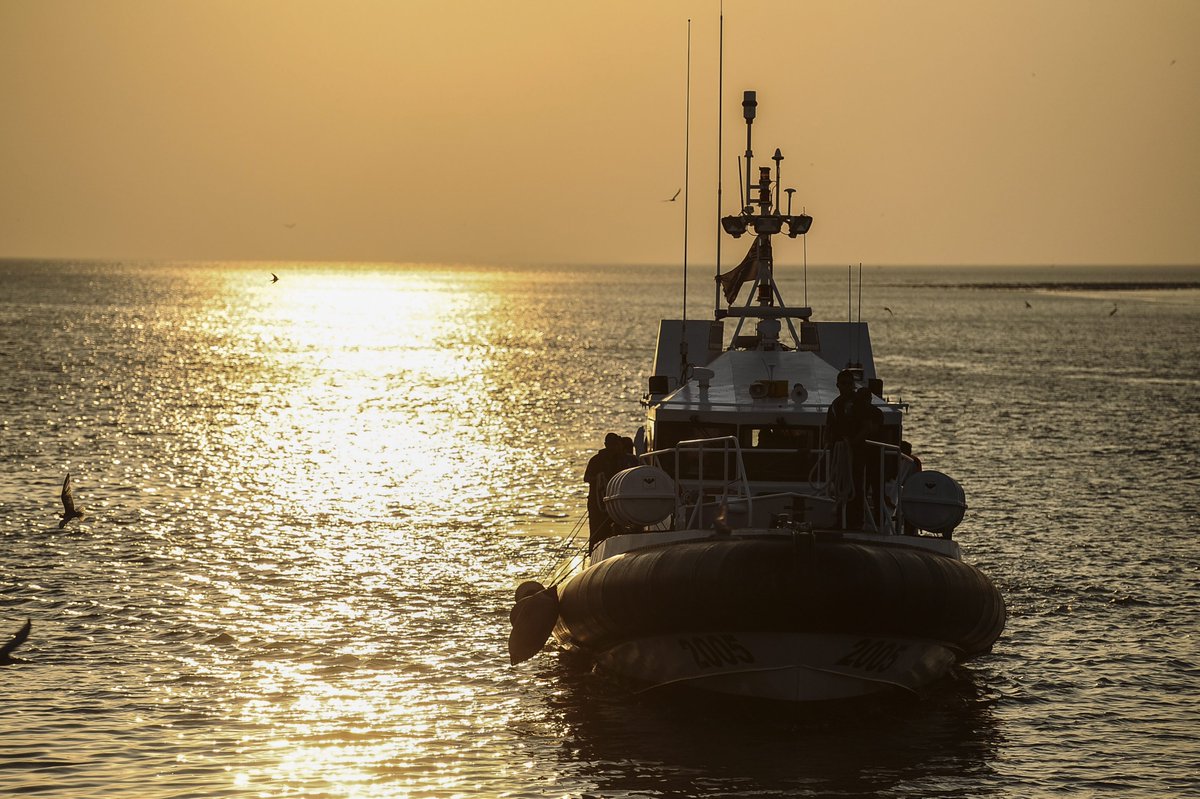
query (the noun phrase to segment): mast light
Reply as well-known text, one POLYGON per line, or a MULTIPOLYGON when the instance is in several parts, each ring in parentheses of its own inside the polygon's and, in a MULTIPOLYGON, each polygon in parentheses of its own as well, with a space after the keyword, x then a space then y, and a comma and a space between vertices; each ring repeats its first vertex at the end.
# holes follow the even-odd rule
POLYGON ((745 90, 743 98, 743 114, 744 118, 748 124, 752 124, 756 114, 757 101, 756 100, 756 91, 752 90, 745 90))
POLYGON ((793 238, 797 236, 806 234, 810 228, 813 220, 811 216, 804 214, 792 216, 790 214, 786 219, 788 226, 788 236, 793 238))
POLYGON ((721 224, 725 232, 735 238, 739 238, 746 232, 748 220, 746 216, 738 215, 722 217, 721 224))

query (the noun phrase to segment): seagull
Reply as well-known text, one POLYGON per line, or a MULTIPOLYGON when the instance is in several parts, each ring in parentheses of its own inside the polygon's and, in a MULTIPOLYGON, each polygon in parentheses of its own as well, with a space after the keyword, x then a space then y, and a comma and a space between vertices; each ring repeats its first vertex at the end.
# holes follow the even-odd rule
POLYGON ((672 197, 662 201, 667 202, 675 202, 681 192, 681 189, 678 189, 672 197))
POLYGON ((0 665, 9 665, 15 663, 20 663, 25 661, 11 656, 11 653, 27 639, 31 629, 31 620, 27 620, 20 630, 15 634, 9 642, 0 648, 0 665))
POLYGON ((275 273, 271 273, 272 277, 272 281, 270 282, 274 283, 278 282, 279 278, 278 277, 275 273))
POLYGON ((887 311, 890 315, 894 315, 894 313, 890 307, 884 306, 883 310, 887 311))
POLYGON ((68 472, 64 481, 60 497, 64 506, 64 511, 62 515, 62 519, 59 524, 59 529, 63 529, 69 521, 75 518, 84 519, 84 515, 82 507, 76 507, 74 500, 71 482, 71 474, 68 472))

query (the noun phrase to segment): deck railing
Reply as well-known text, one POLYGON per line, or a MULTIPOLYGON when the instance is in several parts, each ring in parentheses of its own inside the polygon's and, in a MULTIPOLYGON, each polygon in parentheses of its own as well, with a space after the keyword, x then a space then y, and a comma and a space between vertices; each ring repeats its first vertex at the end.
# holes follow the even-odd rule
MULTIPOLYGON (((796 451, 785 449, 757 449, 748 454, 734 435, 679 441, 675 446, 643 453, 641 460, 669 471, 676 485, 674 519, 679 530, 705 524, 705 511, 726 507, 744 513, 747 522, 752 523, 755 500, 786 498, 835 502, 830 485, 832 478, 828 451, 818 449, 806 481, 788 477, 773 482, 805 482, 822 487, 816 494, 791 491, 780 491, 754 496, 745 462, 748 455, 788 456, 796 451)), ((900 490, 903 480, 912 470, 904 466, 914 461, 901 452, 898 445, 867 439, 866 444, 879 449, 877 482, 871 481, 876 490, 868 513, 863 514, 883 533, 898 534, 905 529, 900 490), (889 491, 889 473, 894 477, 889 491)), ((864 498, 855 496, 848 501, 866 502, 864 498)))

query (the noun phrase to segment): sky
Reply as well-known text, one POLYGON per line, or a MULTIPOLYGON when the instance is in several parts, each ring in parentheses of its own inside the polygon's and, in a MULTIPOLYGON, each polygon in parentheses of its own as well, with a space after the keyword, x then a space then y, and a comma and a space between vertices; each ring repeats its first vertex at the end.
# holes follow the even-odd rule
MULTIPOLYGON (((756 166, 782 149, 782 184, 815 220, 805 248, 813 265, 1200 264, 1200 1, 1177 0, 724 0, 721 48, 721 0, 351 0, 0 0, 0 258, 415 262, 455 264, 680 264, 714 262, 718 215, 738 210, 738 160, 746 146, 740 103, 745 88, 759 93, 753 143, 756 166)), ((747 242, 723 240, 720 257, 737 261, 747 242)))

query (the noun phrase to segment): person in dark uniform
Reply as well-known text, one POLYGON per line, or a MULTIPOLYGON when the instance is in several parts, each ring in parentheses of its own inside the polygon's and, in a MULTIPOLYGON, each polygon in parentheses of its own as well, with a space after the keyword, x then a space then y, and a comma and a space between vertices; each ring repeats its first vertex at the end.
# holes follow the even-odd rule
POLYGON ((839 372, 836 382, 839 394, 828 407, 826 422, 826 441, 830 451, 830 462, 834 485, 839 487, 835 494, 838 503, 837 508, 838 526, 841 526, 843 507, 848 513, 855 503, 856 496, 850 494, 852 484, 846 479, 844 470, 850 466, 847 462, 851 458, 850 445, 855 425, 853 413, 853 402, 856 388, 854 373, 847 369, 839 372))
POLYGON ((633 438, 627 436, 621 438, 621 451, 618 462, 618 471, 638 466, 640 463, 635 453, 635 446, 633 438))
POLYGON ((838 397, 833 400, 827 412, 826 433, 836 469, 838 460, 848 461, 848 481, 844 472, 834 475, 835 484, 842 483, 839 505, 845 508, 845 529, 861 529, 863 525, 863 512, 869 489, 873 490, 872 501, 877 503, 880 497, 879 448, 867 443, 868 439, 877 440, 883 429, 883 412, 873 405, 871 391, 868 387, 856 388, 854 372, 848 369, 840 372, 837 377, 838 397), (844 450, 839 454, 833 452, 841 444, 845 444, 844 450))
POLYGON ((879 519, 874 517, 881 498, 882 487, 880 466, 882 453, 881 448, 867 442, 871 440, 879 441, 883 433, 884 419, 883 411, 874 405, 870 388, 863 387, 856 390, 852 406, 853 431, 851 438, 852 465, 856 499, 852 504, 848 517, 854 519, 856 523, 848 526, 857 527, 862 526, 864 505, 870 501, 869 511, 875 524, 875 529, 879 529, 879 519))
POLYGON ((832 402, 827 412, 826 426, 827 430, 827 439, 832 447, 836 442, 848 439, 853 431, 852 407, 856 388, 854 373, 849 369, 840 371, 837 377, 837 387, 840 394, 832 402))
POLYGON ((614 523, 604 507, 603 501, 607 484, 611 476, 620 470, 620 461, 622 454, 622 438, 614 433, 608 433, 605 438, 604 447, 591 457, 586 467, 583 479, 589 486, 587 506, 589 522, 589 552, 601 541, 615 532, 614 523))

